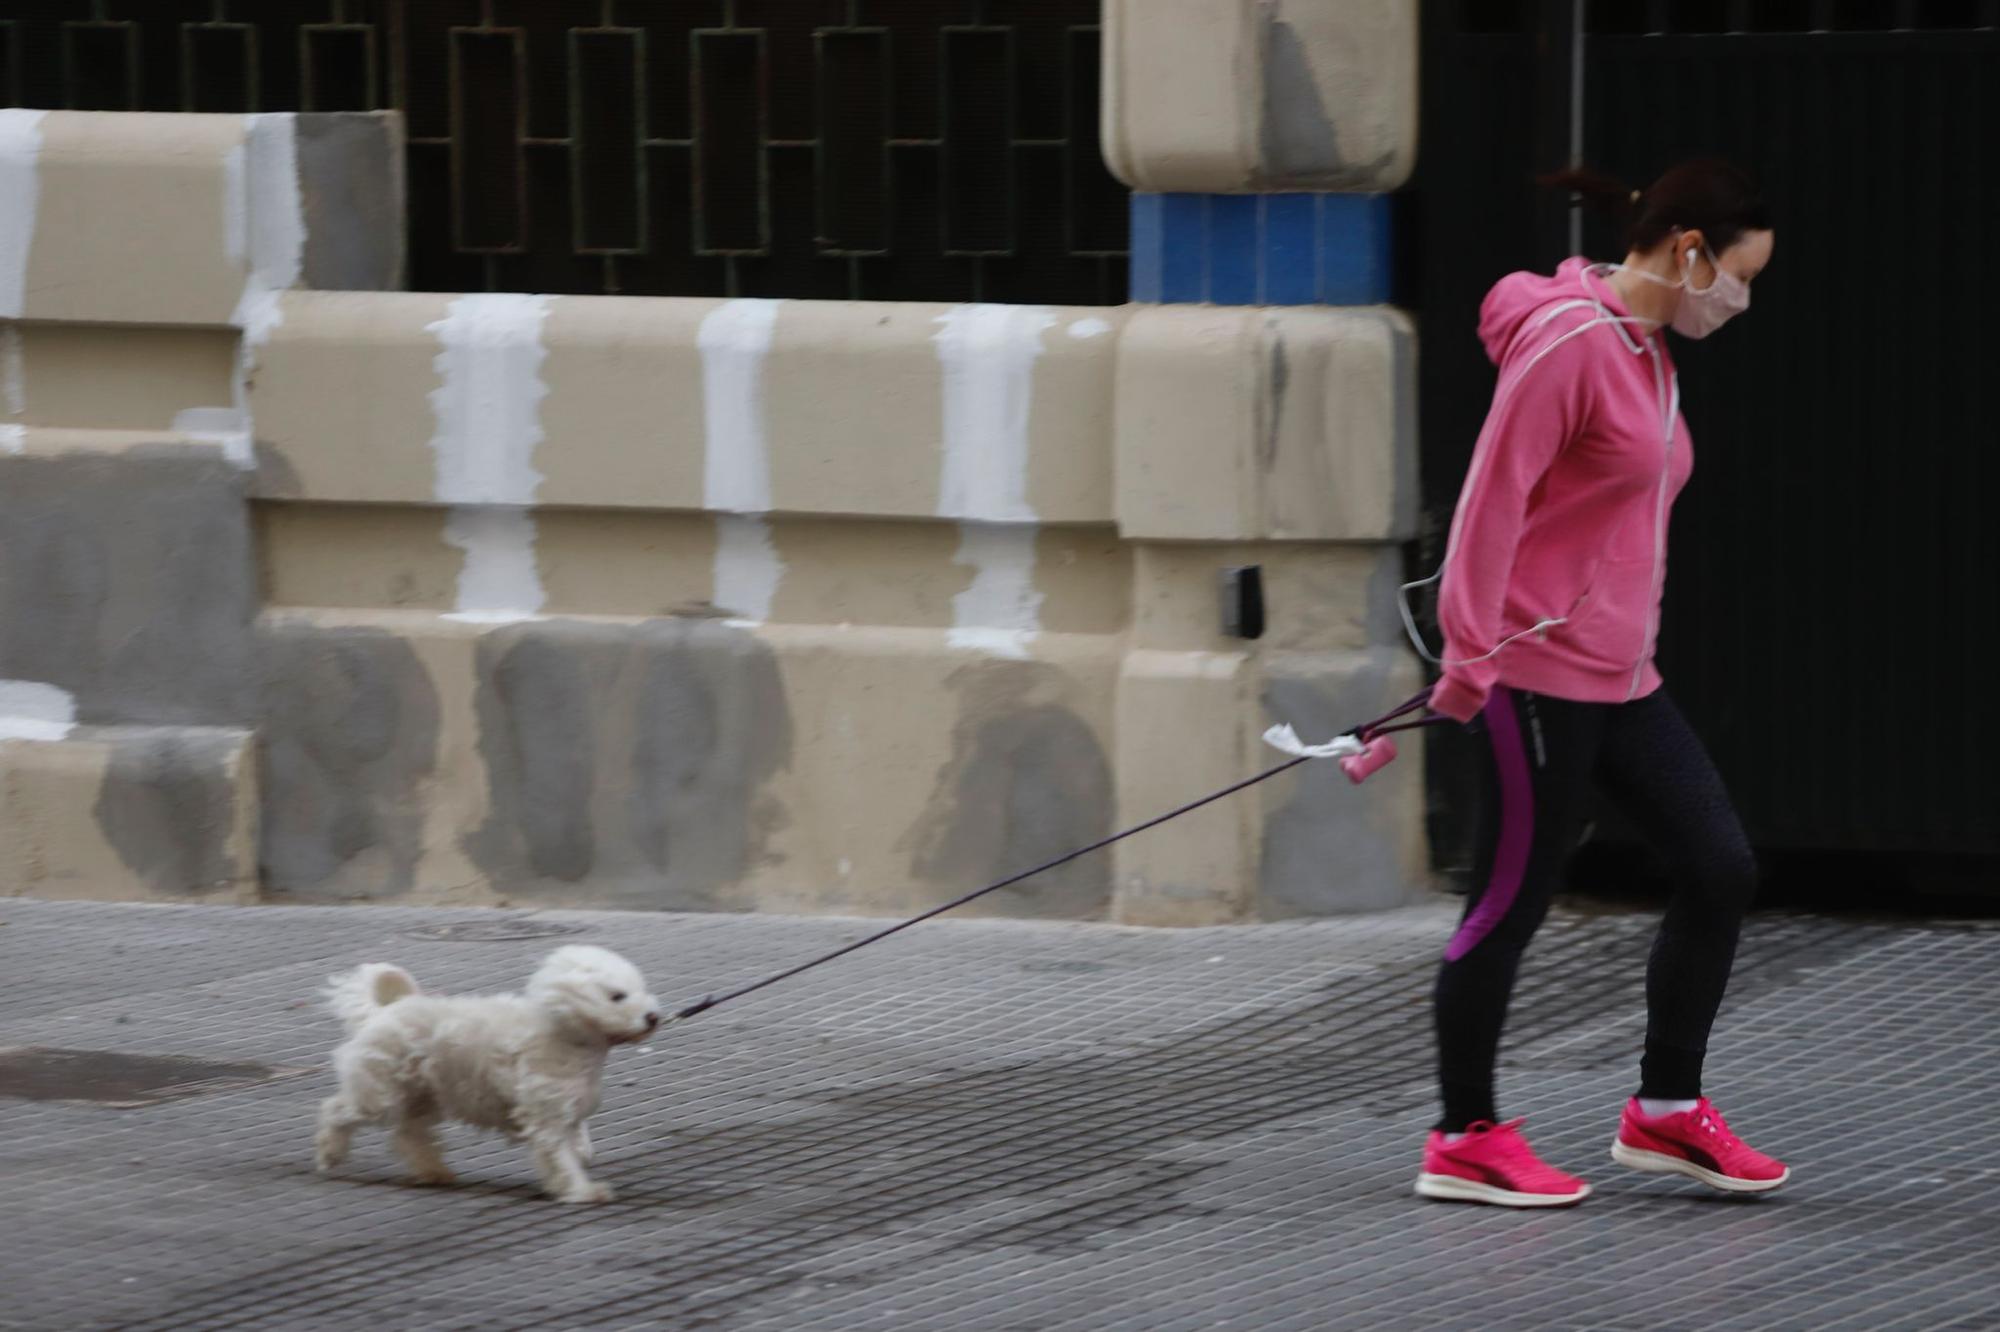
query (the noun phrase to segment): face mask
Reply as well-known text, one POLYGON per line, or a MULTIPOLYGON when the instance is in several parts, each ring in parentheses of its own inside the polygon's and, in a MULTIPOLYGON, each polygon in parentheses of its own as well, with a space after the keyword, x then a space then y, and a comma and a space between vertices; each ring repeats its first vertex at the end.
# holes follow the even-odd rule
POLYGON ((1714 279, 1706 289, 1696 289, 1692 284, 1693 252, 1689 250, 1684 266, 1680 302, 1670 325, 1675 331, 1692 340, 1705 338, 1731 319, 1749 308, 1751 300, 1749 284, 1720 266, 1712 252, 1704 244, 1703 251, 1712 268, 1714 279))

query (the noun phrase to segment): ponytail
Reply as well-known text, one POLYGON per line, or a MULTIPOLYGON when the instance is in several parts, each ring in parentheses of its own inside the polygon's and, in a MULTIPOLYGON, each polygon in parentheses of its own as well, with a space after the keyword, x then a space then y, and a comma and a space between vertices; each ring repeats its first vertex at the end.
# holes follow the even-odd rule
POLYGON ((1622 231, 1629 251, 1650 251, 1678 230, 1701 230, 1714 254, 1721 255, 1747 232, 1772 228, 1771 212, 1748 174, 1721 159, 1700 159, 1674 166, 1645 190, 1636 190, 1609 176, 1579 166, 1537 176, 1538 184, 1571 192, 1576 201, 1606 216, 1622 231))

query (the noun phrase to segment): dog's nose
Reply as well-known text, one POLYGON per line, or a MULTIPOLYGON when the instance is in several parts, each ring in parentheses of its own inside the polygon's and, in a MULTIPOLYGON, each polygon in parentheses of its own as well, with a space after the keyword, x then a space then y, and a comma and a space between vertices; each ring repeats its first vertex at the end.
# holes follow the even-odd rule
POLYGON ((645 1016, 645 1021, 649 1030, 658 1027, 660 1020, 660 1014, 656 1011, 649 1011, 645 1016))

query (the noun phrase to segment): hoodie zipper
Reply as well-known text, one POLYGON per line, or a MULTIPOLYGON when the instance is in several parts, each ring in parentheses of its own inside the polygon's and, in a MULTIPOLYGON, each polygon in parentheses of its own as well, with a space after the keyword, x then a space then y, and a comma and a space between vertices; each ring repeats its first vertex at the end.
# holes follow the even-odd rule
POLYGON ((1642 650, 1635 662, 1625 701, 1632 701, 1636 696, 1645 664, 1651 659, 1659 625, 1659 607, 1665 548, 1664 516, 1676 435, 1675 422, 1678 412, 1678 374, 1666 377, 1671 389, 1662 383, 1663 369, 1660 353, 1649 337, 1644 344, 1652 359, 1656 388, 1656 400, 1662 407, 1663 456, 1657 485, 1653 532, 1654 557, 1650 582, 1646 626, 1642 650))

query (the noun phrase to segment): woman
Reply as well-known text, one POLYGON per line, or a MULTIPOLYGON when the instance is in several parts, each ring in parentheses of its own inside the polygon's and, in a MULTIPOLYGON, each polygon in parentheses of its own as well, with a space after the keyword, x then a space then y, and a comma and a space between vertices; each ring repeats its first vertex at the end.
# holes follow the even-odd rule
POLYGON ((1427 1197, 1521 1207, 1573 1205, 1589 1195, 1587 1183, 1543 1163, 1494 1105, 1495 1055, 1520 956, 1546 912, 1593 787, 1604 791, 1676 864, 1678 879, 1647 968, 1648 1028, 1638 1093, 1627 1103, 1611 1154, 1629 1168, 1683 1174, 1730 1192, 1763 1192, 1785 1182, 1788 1169, 1737 1139, 1701 1090, 1702 1062, 1757 874, 1747 840, 1709 757, 1664 689, 1653 660, 1664 581, 1669 507, 1690 474, 1693 456, 1665 331, 1702 339, 1750 306, 1750 285, 1771 259, 1774 237, 1768 210, 1747 175, 1720 161, 1681 164, 1640 192, 1582 171, 1548 178, 1625 220, 1629 252, 1621 265, 1566 261, 1551 278, 1522 272, 1500 280, 1482 306, 1480 334, 1499 371, 1498 386, 1459 500, 1443 570, 1438 614, 1446 642, 1432 708, 1484 731, 1492 759, 1481 849, 1467 910, 1446 951, 1435 992, 1443 1116, 1430 1136, 1416 1190, 1427 1197))

